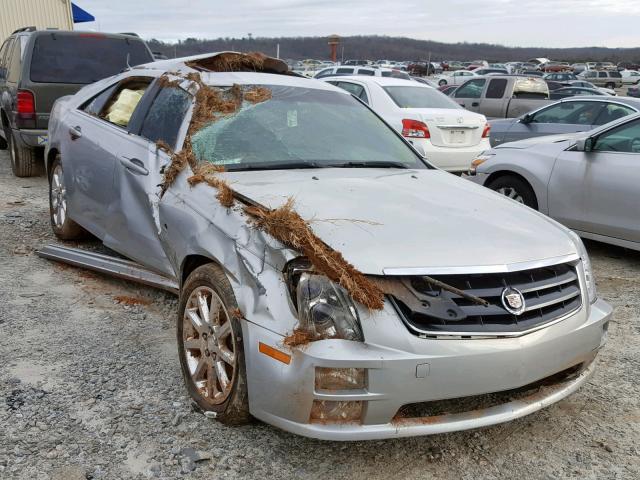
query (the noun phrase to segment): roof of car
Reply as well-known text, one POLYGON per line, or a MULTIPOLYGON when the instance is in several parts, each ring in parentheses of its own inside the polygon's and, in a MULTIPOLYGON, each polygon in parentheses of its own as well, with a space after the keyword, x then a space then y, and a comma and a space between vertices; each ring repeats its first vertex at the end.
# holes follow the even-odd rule
POLYGON ((410 80, 392 77, 370 76, 356 75, 350 75, 344 76, 336 76, 324 77, 321 79, 325 82, 329 80, 342 81, 349 80, 364 83, 373 83, 383 87, 388 86, 416 86, 430 88, 434 88, 426 84, 412 80, 410 80))
POLYGON ((144 69, 155 76, 159 76, 165 73, 181 73, 185 74, 199 71, 204 82, 210 85, 226 86, 235 84, 248 85, 252 84, 269 85, 284 85, 305 88, 336 91, 340 93, 345 93, 343 90, 321 81, 295 74, 284 74, 257 72, 251 71, 219 72, 196 69, 186 64, 194 61, 212 58, 224 53, 239 53, 237 52, 216 52, 173 59, 161 60, 133 67, 132 71, 137 72, 144 69))

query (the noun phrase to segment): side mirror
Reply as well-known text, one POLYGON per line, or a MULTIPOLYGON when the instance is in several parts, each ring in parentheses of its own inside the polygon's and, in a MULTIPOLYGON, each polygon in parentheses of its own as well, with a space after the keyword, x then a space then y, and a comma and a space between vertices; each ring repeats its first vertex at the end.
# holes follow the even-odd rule
POLYGON ((576 148, 575 146, 576 151, 589 152, 593 150, 594 139, 591 137, 587 137, 585 138, 581 138, 576 141, 576 148))
POLYGON ((529 114, 525 114, 522 118, 521 116, 520 122, 524 124, 528 124, 532 122, 534 116, 528 113, 529 114))

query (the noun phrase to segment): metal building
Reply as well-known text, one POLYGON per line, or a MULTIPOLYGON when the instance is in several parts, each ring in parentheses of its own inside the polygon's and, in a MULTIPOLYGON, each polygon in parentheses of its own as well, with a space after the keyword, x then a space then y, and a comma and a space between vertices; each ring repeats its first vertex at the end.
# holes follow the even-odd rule
POLYGON ((20 28, 30 26, 35 26, 39 29, 54 28, 62 30, 73 30, 73 24, 72 5, 71 0, 0 0, 0 43, 14 31, 20 28))

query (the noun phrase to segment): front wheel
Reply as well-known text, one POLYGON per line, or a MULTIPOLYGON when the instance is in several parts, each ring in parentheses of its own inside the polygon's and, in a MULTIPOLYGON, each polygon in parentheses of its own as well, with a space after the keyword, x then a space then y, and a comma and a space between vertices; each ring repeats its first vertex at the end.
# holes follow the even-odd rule
POLYGON ((447 85, 447 81, 443 79, 438 82, 438 83, 439 86, 443 86, 447 85))
POLYGON ((538 209, 538 203, 534 192, 532 188, 525 180, 513 175, 505 175, 490 182, 487 187, 509 198, 536 210, 538 209))
POLYGON ((178 351, 182 372, 188 392, 199 408, 206 412, 215 412, 217 420, 229 425, 246 424, 250 419, 244 354, 240 321, 236 314, 237 304, 230 284, 222 269, 214 264, 208 264, 200 267, 190 274, 182 289, 177 326, 178 351))
POLYGON ((87 236, 87 232, 79 225, 68 217, 67 200, 67 191, 60 156, 57 156, 52 164, 49 176, 49 193, 50 219, 53 232, 59 238, 63 240, 76 240, 81 239, 87 236))
POLYGON ((605 85, 605 88, 611 89, 615 89, 616 86, 615 83, 610 82, 605 85))

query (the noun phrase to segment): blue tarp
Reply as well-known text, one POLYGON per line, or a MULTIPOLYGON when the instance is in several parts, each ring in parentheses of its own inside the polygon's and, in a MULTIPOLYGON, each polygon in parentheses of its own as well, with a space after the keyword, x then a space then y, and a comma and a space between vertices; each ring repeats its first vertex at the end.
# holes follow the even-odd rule
POLYGON ((76 4, 72 3, 72 8, 73 22, 76 23, 90 22, 95 21, 95 17, 86 11, 76 5, 76 4))

